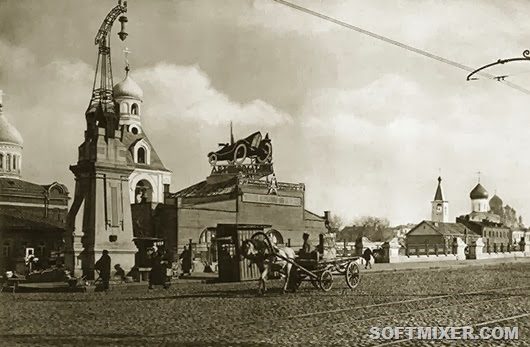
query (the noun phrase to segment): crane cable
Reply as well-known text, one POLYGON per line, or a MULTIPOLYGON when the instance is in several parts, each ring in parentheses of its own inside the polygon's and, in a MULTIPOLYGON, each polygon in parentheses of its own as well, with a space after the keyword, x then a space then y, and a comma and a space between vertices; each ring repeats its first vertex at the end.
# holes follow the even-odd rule
MULTIPOLYGON (((284 0, 271 0, 278 3, 313 16, 338 25, 357 32, 385 42, 412 52, 438 61, 469 72, 475 71, 475 69, 465 65, 442 57, 400 42, 361 28, 326 15, 284 0)), ((530 90, 529 90, 511 82, 503 80, 499 80, 499 82, 504 84, 521 92, 530 95, 530 90)), ((489 79, 495 79, 495 76, 485 72, 479 72, 478 74, 489 79)))

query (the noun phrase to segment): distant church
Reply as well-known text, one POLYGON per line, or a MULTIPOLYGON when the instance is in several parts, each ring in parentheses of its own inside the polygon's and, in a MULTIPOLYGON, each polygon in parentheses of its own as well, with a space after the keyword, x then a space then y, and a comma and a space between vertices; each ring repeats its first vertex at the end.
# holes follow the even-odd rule
POLYGON ((61 251, 63 247, 63 236, 68 206, 69 194, 65 185, 56 182, 46 185, 42 185, 26 181, 21 178, 23 153, 23 138, 15 127, 9 123, 3 113, 2 93, 0 90, 0 244, 1 248, 0 259, 0 271, 15 270, 20 273, 24 272, 26 257, 32 254, 40 259, 43 264, 61 261, 61 251))
POLYGON ((505 247, 513 243, 511 227, 521 227, 522 221, 521 217, 519 220, 510 214, 517 223, 508 224, 505 211, 516 213, 511 207, 503 208, 501 199, 495 194, 488 202, 489 192, 479 183, 470 191, 471 212, 456 218, 456 222, 450 222, 448 214, 449 210, 449 203, 444 197, 442 189, 442 178, 438 176, 438 183, 433 201, 431 201, 431 219, 422 221, 409 232, 406 237, 408 247, 416 248, 436 245, 440 249, 444 246, 447 250, 454 239, 458 237, 468 244, 480 237, 484 239, 487 248, 495 248, 501 244, 505 247))

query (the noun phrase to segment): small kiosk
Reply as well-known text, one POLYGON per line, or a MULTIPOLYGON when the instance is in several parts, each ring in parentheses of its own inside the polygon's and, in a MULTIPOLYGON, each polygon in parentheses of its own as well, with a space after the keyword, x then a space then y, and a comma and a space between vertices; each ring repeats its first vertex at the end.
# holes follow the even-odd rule
POLYGON ((255 280, 259 278, 260 272, 255 264, 251 264, 249 260, 243 258, 240 254, 241 245, 243 241, 251 238, 253 234, 271 227, 270 225, 250 224, 218 224, 216 234, 218 261, 218 265, 219 281, 224 282, 237 282, 242 281, 255 280))

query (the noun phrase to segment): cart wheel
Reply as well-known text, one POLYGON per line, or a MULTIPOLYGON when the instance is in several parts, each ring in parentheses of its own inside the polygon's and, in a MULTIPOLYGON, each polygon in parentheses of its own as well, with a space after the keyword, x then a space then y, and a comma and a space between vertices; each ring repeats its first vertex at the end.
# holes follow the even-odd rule
POLYGON ((268 254, 274 254, 274 250, 272 244, 272 243, 267 234, 263 232, 255 232, 251 237, 251 239, 258 239, 266 242, 268 254))
POLYGON ((321 289, 326 292, 330 290, 332 288, 333 284, 333 276, 330 270, 326 270, 321 273, 319 280, 320 289, 321 289))
POLYGON ((355 262, 351 261, 347 266, 345 276, 346 282, 349 288, 352 289, 356 288, 360 282, 360 271, 358 266, 355 262))

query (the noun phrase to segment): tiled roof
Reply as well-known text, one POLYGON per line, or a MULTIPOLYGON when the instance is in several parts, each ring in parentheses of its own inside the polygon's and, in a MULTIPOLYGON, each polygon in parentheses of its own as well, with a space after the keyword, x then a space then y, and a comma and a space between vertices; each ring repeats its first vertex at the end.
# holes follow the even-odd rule
POLYGON ((208 184, 206 180, 186 188, 178 192, 174 193, 170 195, 171 198, 182 197, 196 198, 197 197, 209 197, 214 196, 225 195, 233 193, 236 189, 237 181, 237 177, 234 177, 227 180, 215 183, 208 184))
POLYGON ((324 221, 324 217, 322 216, 317 215, 317 214, 312 212, 308 210, 304 210, 304 218, 307 219, 322 221, 324 221))
POLYGON ((0 178, 0 194, 8 194, 14 192, 22 192, 26 193, 35 194, 41 196, 46 192, 46 188, 44 186, 18 179, 8 178, 0 178))
POLYGON ((441 222, 425 221, 428 225, 439 232, 443 235, 448 236, 461 235, 465 235, 467 229, 465 225, 461 223, 449 223, 441 222))
POLYGON ((28 212, 24 209, 19 207, 2 207, 0 210, 0 225, 9 228, 10 226, 34 229, 65 229, 65 223, 59 220, 36 215, 28 212))

